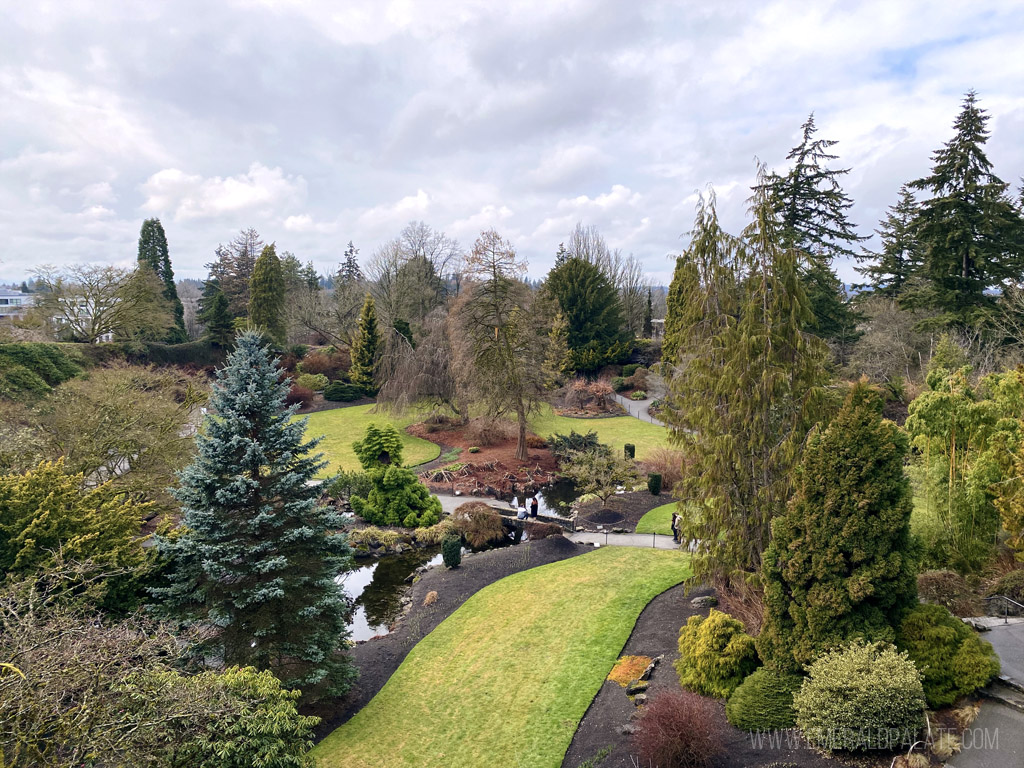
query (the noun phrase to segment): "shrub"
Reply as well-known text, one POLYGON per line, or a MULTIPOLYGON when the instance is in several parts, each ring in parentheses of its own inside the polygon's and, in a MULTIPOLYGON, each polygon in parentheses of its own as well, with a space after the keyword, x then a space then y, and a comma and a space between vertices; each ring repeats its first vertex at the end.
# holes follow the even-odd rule
POLYGON ((621 376, 627 378, 631 377, 641 366, 640 364, 635 364, 631 363, 623 366, 621 376))
POLYGON ((366 497, 372 487, 372 481, 367 473, 358 471, 342 471, 325 485, 325 492, 332 497, 349 499, 354 495, 366 497))
POLYGON ((455 568, 459 566, 461 562, 461 550, 462 544, 458 536, 448 536, 442 542, 441 546, 443 563, 448 568, 455 568))
POLYGON ((475 549, 480 549, 491 543, 502 541, 506 538, 506 534, 501 515, 484 502, 475 501, 465 503, 456 508, 451 516, 456 527, 471 547, 475 549))
POLYGON ((646 707, 637 722, 632 743, 646 764, 684 768, 707 768, 725 751, 723 730, 717 707, 714 703, 689 692, 670 691, 660 694, 646 707))
POLYGON ((1002 595, 1010 598, 1020 603, 1024 603, 1024 569, 1017 569, 1009 572, 994 583, 988 592, 988 596, 997 595, 1002 595))
POLYGON ((730 616, 712 608, 708 616, 691 616, 681 629, 678 642, 680 657, 675 664, 682 686, 698 693, 719 698, 728 698, 744 679, 756 669, 758 662, 753 638, 746 634, 742 623, 730 616))
POLYGON ((413 471, 407 468, 392 465, 368 470, 372 486, 366 497, 354 495, 349 499, 353 511, 369 523, 380 525, 400 525, 410 528, 432 526, 441 519, 441 502, 431 495, 427 488, 421 483, 413 471))
POLYGON ((303 360, 306 356, 309 350, 308 345, 302 344, 295 344, 290 346, 289 346, 287 351, 289 355, 293 357, 297 360, 303 360))
POLYGON ((297 404, 301 407, 306 407, 312 403, 316 394, 310 389, 293 384, 285 398, 286 405, 293 405, 297 404))
POLYGON ((800 688, 803 678, 798 675, 785 673, 762 667, 749 675, 730 697, 726 705, 726 715, 731 725, 749 731, 766 731, 790 728, 795 722, 793 699, 794 693, 800 688))
POLYGON ((636 390, 630 395, 630 399, 636 401, 643 400, 647 399, 647 395, 646 391, 642 390, 636 390))
POLYGON ((610 381, 610 385, 612 389, 616 392, 621 392, 627 389, 626 379, 622 376, 615 376, 610 381))
POLYGON ((334 379, 340 378, 350 367, 350 360, 347 352, 336 350, 327 354, 320 352, 310 353, 301 358, 301 362, 297 367, 300 373, 322 374, 334 379))
POLYGON ((553 523, 548 523, 531 520, 525 524, 525 530, 527 535, 530 540, 541 540, 550 537, 563 535, 563 530, 560 525, 553 523))
POLYGON ((628 389, 646 389, 648 386, 648 373, 646 369, 642 368, 638 368, 631 376, 626 379, 626 385, 628 389))
POLYGON ((464 434, 467 441, 479 446, 487 446, 500 445, 514 438, 514 425, 510 422, 501 419, 483 418, 478 418, 472 420, 466 428, 464 434))
POLYGON ((0 345, 0 397, 19 398, 46 394, 51 387, 61 383, 79 374, 81 370, 70 357, 56 345, 40 343, 10 343, 0 345))
POLYGON ((683 454, 678 451, 662 447, 649 452, 646 456, 643 463, 649 472, 660 474, 662 478, 662 489, 670 492, 682 478, 683 454))
POLYGON ((371 547, 393 547, 401 541, 402 535, 397 531, 381 529, 372 525, 349 532, 348 537, 350 545, 355 548, 363 549, 371 547))
POLYGON ((625 458, 630 460, 635 459, 635 444, 624 444, 624 454, 625 458))
POLYGON ((542 449, 547 447, 547 441, 539 436, 534 434, 528 434, 526 441, 527 447, 531 449, 542 449))
POLYGON ((414 536, 420 543, 437 545, 443 542, 445 538, 452 536, 458 537, 458 533, 453 522, 450 518, 446 518, 432 526, 421 528, 415 531, 414 536))
POLYGON ((934 709, 952 705, 959 698, 985 686, 998 674, 1000 665, 991 645, 981 640, 976 633, 942 606, 924 604, 914 609, 905 617, 897 635, 897 645, 905 651, 921 672, 925 696, 929 706, 934 709))
POLYGON ((619 658, 616 662, 608 676, 607 679, 616 683, 624 688, 628 686, 630 682, 640 677, 645 671, 652 661, 651 657, 645 656, 628 655, 619 658))
POLYGON ((649 491, 652 495, 656 496, 660 495, 662 487, 662 476, 657 473, 651 473, 648 475, 647 486, 649 491))
POLYGON ((296 380, 296 385, 318 392, 323 391, 328 385, 329 381, 326 375, 322 374, 301 373, 296 380))
POLYGON ((912 744, 924 723, 925 698, 919 672, 907 655, 884 643, 866 644, 858 641, 846 647, 826 652, 808 667, 808 676, 794 697, 797 724, 809 742, 830 750, 854 750, 891 749, 912 744))
POLYGON ((919 598, 928 603, 943 606, 957 616, 978 616, 984 611, 978 598, 971 590, 962 576, 951 570, 929 570, 918 575, 917 580, 919 598))
POLYGON ((472 446, 467 449, 469 453, 474 454, 479 453, 481 449, 477 446, 472 446))
POLYGON ((547 444, 551 452, 556 458, 563 459, 574 453, 595 450, 601 446, 598 440, 598 435, 594 430, 583 434, 578 433, 573 430, 568 435, 560 434, 554 434, 548 439, 547 444))
POLYGON ((329 401, 351 402, 359 399, 363 397, 363 391, 358 387, 351 384, 339 381, 335 381, 330 383, 324 390, 324 398, 329 401))

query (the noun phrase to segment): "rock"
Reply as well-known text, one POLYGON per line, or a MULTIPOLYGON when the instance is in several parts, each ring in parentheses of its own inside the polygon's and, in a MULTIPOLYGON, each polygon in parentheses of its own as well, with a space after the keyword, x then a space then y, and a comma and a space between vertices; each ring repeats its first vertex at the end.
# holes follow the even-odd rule
POLYGON ((629 719, 631 722, 637 720, 642 716, 641 712, 635 709, 635 710, 631 712, 629 719))
POLYGON ((394 553, 397 554, 402 554, 405 550, 402 544, 400 543, 399 543, 395 545, 394 549, 394 553))
POLYGON ((659 657, 652 660, 645 669, 643 673, 640 675, 639 680, 644 681, 649 680, 651 676, 661 657, 659 657))
POLYGON ((616 729, 622 735, 633 735, 635 732, 635 727, 632 723, 628 723, 616 729))
POLYGON ((636 707, 640 707, 646 705, 648 696, 644 693, 641 693, 634 696, 633 702, 636 707))
POLYGON ((407 583, 412 583, 416 576, 416 572, 410 574, 405 578, 404 582, 407 583))
POLYGON ((613 527, 612 529, 612 533, 620 534, 628 532, 625 528, 621 527, 613 527))
POLYGON ((713 596, 702 596, 694 598, 690 601, 692 606, 699 609, 713 607, 717 605, 718 603, 717 599, 713 596))
POLYGON ((649 684, 646 680, 634 679, 627 685, 625 690, 627 695, 634 695, 644 693, 647 689, 649 684))

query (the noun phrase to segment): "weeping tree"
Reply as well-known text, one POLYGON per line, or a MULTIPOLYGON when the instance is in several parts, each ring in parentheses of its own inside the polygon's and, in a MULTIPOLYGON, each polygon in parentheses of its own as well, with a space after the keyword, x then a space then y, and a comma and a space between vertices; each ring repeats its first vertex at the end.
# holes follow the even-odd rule
POLYGON ((459 348, 459 373, 464 385, 476 400, 482 403, 492 417, 514 416, 519 427, 515 458, 522 460, 527 458, 527 417, 538 406, 542 392, 542 371, 543 337, 526 310, 531 293, 521 279, 526 269, 526 263, 519 261, 513 246, 492 229, 481 233, 466 261, 467 286, 456 307, 457 317, 464 341, 459 348))
POLYGON ((823 413, 827 350, 822 342, 803 332, 812 315, 799 277, 796 250, 783 248, 778 217, 765 185, 763 177, 751 200, 752 221, 740 237, 729 236, 719 225, 712 194, 699 202, 691 243, 677 266, 672 292, 678 301, 678 369, 671 383, 667 420, 672 428, 672 441, 683 452, 682 479, 677 492, 692 511, 682 519, 682 536, 696 542, 695 566, 699 576, 758 578, 772 518, 782 513, 792 490, 792 474, 807 432, 823 413))

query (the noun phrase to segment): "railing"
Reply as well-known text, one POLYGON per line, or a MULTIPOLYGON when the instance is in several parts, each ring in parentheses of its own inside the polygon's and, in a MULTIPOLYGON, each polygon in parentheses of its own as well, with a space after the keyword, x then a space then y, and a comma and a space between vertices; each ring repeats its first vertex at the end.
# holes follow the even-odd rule
POLYGON ((1024 616, 1024 605, 1004 595, 994 595, 983 599, 987 601, 999 599, 1003 601, 1004 613, 1004 624, 1008 624, 1008 613, 1009 605, 1012 605, 1018 608, 1024 616))

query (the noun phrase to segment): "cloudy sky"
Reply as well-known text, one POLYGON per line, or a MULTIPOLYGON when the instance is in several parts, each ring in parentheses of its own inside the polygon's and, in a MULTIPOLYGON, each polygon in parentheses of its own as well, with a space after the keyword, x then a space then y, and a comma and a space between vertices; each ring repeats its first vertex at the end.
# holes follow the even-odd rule
MULTIPOLYGON (((902 184, 927 172, 930 153, 947 139, 963 93, 973 87, 992 116, 989 155, 1006 181, 1024 176, 1024 3, 1018 0, 835 2, 672 2, 609 0, 308 0, 129 2, 74 0, 0 1, 0 279, 22 279, 35 265, 77 262, 131 263, 142 219, 157 215, 164 221, 178 277, 202 277, 216 245, 247 225, 323 271, 333 269, 349 239, 365 258, 412 220, 422 220, 469 245, 481 229, 493 226, 514 242, 539 278, 577 221, 597 225, 611 245, 642 258, 654 279, 668 281, 672 255, 684 247, 697 191, 713 183, 727 227, 739 229, 756 157, 778 169, 812 110, 822 137, 836 139, 857 224, 868 235, 902 184)), ((854 279, 852 265, 840 264, 842 278, 854 279)))

